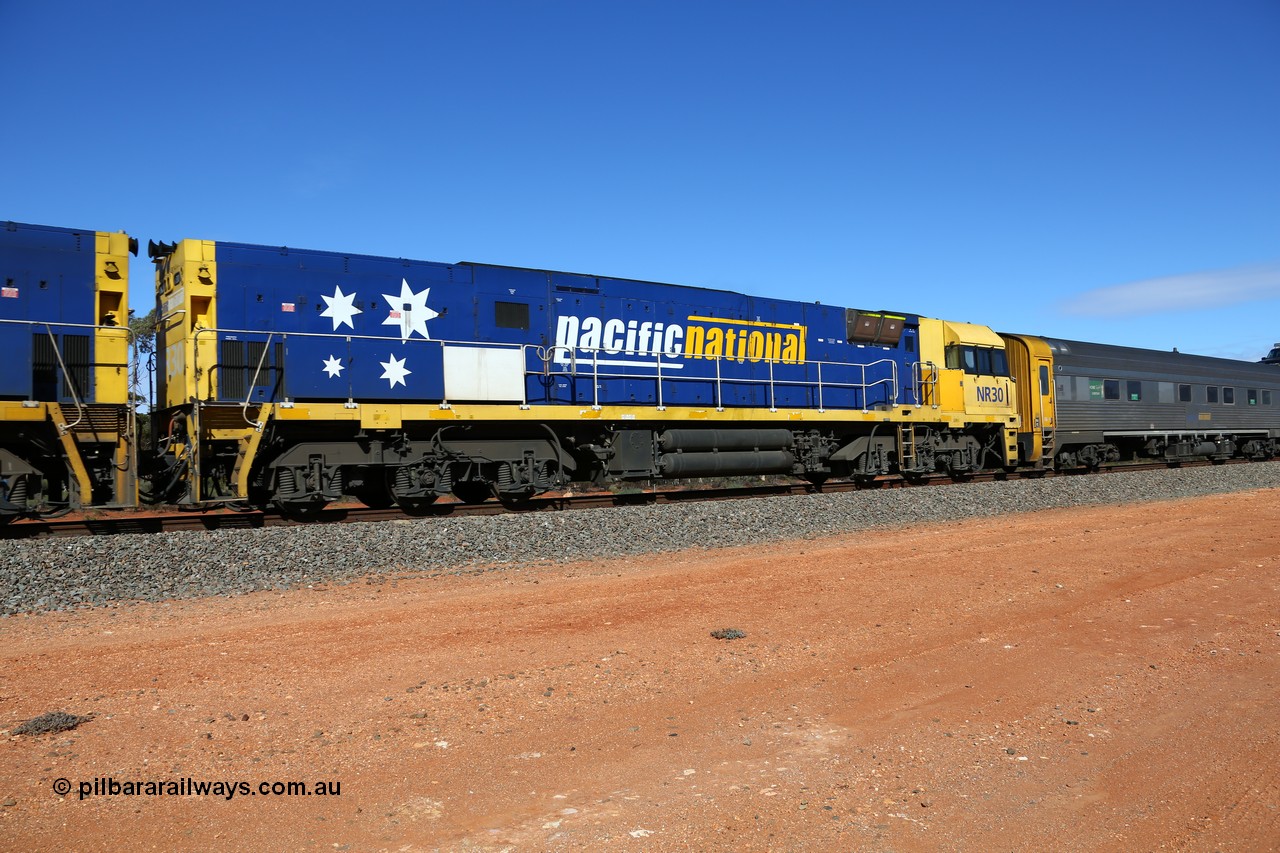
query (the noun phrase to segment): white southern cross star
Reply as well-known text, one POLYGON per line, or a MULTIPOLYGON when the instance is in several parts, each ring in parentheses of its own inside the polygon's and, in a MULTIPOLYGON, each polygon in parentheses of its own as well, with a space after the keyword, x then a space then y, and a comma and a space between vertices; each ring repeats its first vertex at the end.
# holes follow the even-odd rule
POLYGON ((383 293, 383 298, 387 300, 390 308, 388 317, 383 321, 382 325, 400 326, 402 341, 407 340, 415 331, 426 339, 430 339, 426 326, 426 322, 439 316, 437 312, 426 306, 430 288, 425 289, 419 293, 414 293, 408 284, 406 279, 402 279, 402 289, 398 296, 383 293))
POLYGON ((385 368, 381 378, 390 380, 390 386, 393 390, 397 383, 408 388, 404 378, 413 372, 406 369, 405 365, 407 358, 397 361, 394 355, 389 355, 390 362, 380 362, 381 366, 385 368))
POLYGON ((340 359, 330 355, 324 362, 324 370, 331 378, 339 376, 344 368, 340 359))
POLYGON ((340 325, 346 325, 354 330, 354 325, 351 318, 356 314, 362 313, 362 309, 356 308, 353 304, 356 294, 343 294, 340 287, 336 285, 334 297, 320 295, 328 307, 321 312, 321 316, 332 318, 334 332, 338 329, 340 325))

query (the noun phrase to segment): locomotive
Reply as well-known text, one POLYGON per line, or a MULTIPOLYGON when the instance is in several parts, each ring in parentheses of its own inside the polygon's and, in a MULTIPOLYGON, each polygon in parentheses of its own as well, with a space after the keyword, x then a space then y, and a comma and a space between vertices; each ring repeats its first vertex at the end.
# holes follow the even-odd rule
MULTIPOLYGON (((187 239, 148 247, 156 275, 156 385, 152 415, 155 448, 142 461, 142 499, 187 506, 272 505, 303 517, 344 496, 416 512, 440 498, 515 503, 574 484, 648 483, 704 477, 780 475, 810 480, 969 475, 984 470, 1087 468, 1124 458, 1271 458, 1280 438, 1280 371, 1268 365, 994 332, 987 326, 896 312, 754 297, 722 290, 480 263, 442 263, 259 245, 187 239)), ((0 399, 0 515, 8 517, 65 506, 128 505, 137 501, 139 451, 131 407, 110 379, 126 366, 118 322, 127 297, 127 259, 111 253, 113 277, 58 267, 66 246, 49 244, 48 235, 93 234, 9 223, 0 247, 0 275, 61 282, 54 301, 0 304, 0 329, 23 329, 30 374, 60 379, 5 387, 0 399), (118 428, 84 437, 62 416, 71 391, 94 406, 120 405, 118 428), (55 321, 80 323, 97 345, 81 356, 55 321), (64 429, 73 438, 55 445, 49 436, 64 429), (44 434, 22 425, 43 418, 44 434), (31 330, 49 327, 51 344, 31 330)), ((125 235, 92 235, 108 249, 137 248, 125 235)))
POLYGON ((266 500, 299 514, 348 494, 372 505, 392 502, 411 510, 449 494, 469 503, 493 497, 515 502, 576 482, 645 481, 728 475, 785 474, 821 481, 829 477, 874 476, 895 469, 914 476, 942 468, 957 473, 1016 463, 1017 415, 1001 339, 983 327, 658 283, 470 263, 446 264, 241 244, 188 240, 152 246, 160 304, 158 412, 173 428, 161 438, 166 470, 182 471, 166 500, 177 503, 266 500), (961 349, 982 360, 968 374, 959 366, 961 349))
POLYGON ((129 343, 127 330, 129 255, 137 255, 138 243, 126 234, 7 223, 0 225, 0 343, 8 365, 0 374, 0 523, 29 512, 54 513, 82 506, 125 507, 136 504, 138 463, 135 410, 129 395, 129 343))

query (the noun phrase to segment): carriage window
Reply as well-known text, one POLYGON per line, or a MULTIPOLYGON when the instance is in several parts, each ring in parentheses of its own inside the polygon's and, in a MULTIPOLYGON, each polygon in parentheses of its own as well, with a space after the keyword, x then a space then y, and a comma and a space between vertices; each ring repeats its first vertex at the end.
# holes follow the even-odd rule
POLYGON ((1246 392, 1247 405, 1254 406, 1258 405, 1258 393, 1256 389, 1248 389, 1246 392))
POLYGON ((1191 402, 1192 397, 1191 386, 1190 384, 1181 384, 1178 386, 1179 394, 1179 401, 1184 403, 1191 402))
POLYGON ((1218 403, 1219 399, 1218 386, 1206 386, 1207 403, 1218 403))
POLYGON ((1222 392, 1222 403, 1230 405, 1234 405, 1234 387, 1223 387, 1222 392))
POLYGON ((1262 405, 1270 406, 1272 403, 1270 390, 1265 389, 1261 391, 1262 399, 1262 405))
POLYGON ((1120 385, 1119 380, 1104 380, 1104 399, 1109 400, 1116 400, 1120 399, 1120 385))
POLYGON ((1141 401, 1142 397, 1142 383, 1139 381, 1127 381, 1127 399, 1130 401, 1141 401))

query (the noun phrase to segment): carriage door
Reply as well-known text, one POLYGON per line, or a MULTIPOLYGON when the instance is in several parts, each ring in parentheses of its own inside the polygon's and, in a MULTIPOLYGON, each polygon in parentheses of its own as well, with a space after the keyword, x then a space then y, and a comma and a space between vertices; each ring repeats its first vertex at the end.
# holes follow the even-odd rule
POLYGON ((1037 389, 1037 413, 1040 423, 1041 458, 1051 465, 1055 451, 1056 435, 1056 403, 1054 391, 1052 354, 1046 346, 1043 354, 1034 354, 1033 359, 1036 369, 1037 389))
POLYGON ((1042 339, 1026 336, 1004 335, 1010 371, 1016 383, 1016 399, 1020 422, 1018 437, 1020 461, 1024 464, 1038 464, 1052 459, 1054 450, 1055 406, 1052 370, 1052 352, 1042 339))

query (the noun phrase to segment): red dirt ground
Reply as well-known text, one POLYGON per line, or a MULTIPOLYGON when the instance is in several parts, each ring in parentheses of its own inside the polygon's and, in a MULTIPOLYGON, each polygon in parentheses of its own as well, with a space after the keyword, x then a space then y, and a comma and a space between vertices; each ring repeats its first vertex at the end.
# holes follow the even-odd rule
POLYGON ((0 847, 18 850, 544 850, 548 849, 1275 850, 1280 834, 1280 492, 1262 491, 1151 505, 1048 511, 996 519, 759 547, 568 565, 541 565, 463 576, 413 578, 186 602, 135 605, 0 620, 0 847), (155 781, 341 783, 338 796, 78 796, 96 777, 124 783, 155 781), (55 709, 94 717, 71 732, 13 736, 17 723, 55 709), (740 628, 742 640, 713 639, 718 628, 740 628), (60 777, 72 786, 63 798, 52 789, 60 777))

